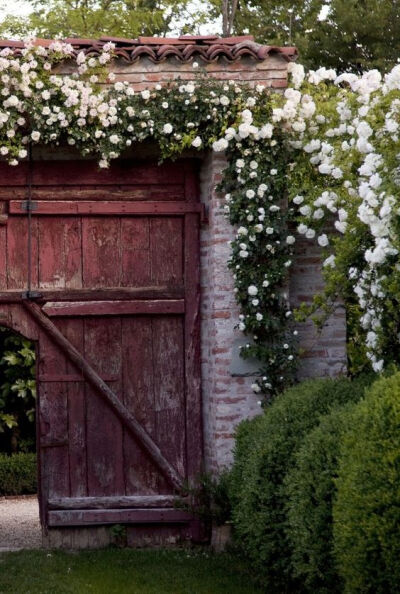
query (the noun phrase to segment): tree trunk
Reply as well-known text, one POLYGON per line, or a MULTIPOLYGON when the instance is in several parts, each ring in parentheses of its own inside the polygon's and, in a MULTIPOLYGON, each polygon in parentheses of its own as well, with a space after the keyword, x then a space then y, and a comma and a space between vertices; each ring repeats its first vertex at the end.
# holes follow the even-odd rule
POLYGON ((222 0, 222 22, 223 36, 226 37, 230 36, 232 34, 235 17, 238 6, 238 0, 222 0))

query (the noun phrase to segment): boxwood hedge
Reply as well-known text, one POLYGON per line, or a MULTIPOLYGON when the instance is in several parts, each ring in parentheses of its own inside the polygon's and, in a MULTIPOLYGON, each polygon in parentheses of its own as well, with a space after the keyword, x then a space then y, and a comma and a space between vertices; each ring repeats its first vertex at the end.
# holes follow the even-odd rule
POLYGON ((276 398, 261 416, 240 426, 238 430, 234 464, 231 477, 232 516, 237 544, 248 559, 254 575, 271 592, 301 591, 301 583, 296 577, 292 565, 292 548, 288 533, 286 502, 288 495, 284 477, 295 464, 295 454, 300 447, 306 434, 318 424, 321 416, 330 412, 334 407, 354 400, 354 390, 364 391, 364 386, 343 378, 310 380, 289 389, 276 398))
POLYGON ((32 453, 17 453, 10 455, 4 454, 0 454, 0 496, 12 495, 33 494, 37 492, 37 475, 36 454, 32 453))
POLYGON ((400 372, 389 377, 380 379, 371 388, 364 399, 356 406, 350 427, 343 436, 337 483, 337 499, 333 507, 335 549, 339 571, 345 582, 345 592, 349 594, 398 594, 400 590, 400 372))

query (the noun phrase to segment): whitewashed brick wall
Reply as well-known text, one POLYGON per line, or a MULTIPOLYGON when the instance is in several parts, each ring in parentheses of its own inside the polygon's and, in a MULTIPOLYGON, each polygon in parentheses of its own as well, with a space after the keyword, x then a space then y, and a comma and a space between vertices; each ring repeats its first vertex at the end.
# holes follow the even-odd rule
MULTIPOLYGON (((216 472, 231 462, 235 427, 242 420, 260 413, 259 398, 250 388, 256 376, 233 376, 231 368, 233 349, 239 347, 235 344, 242 333, 234 329, 238 321, 239 312, 234 298, 232 277, 227 267, 230 252, 229 241, 234 238, 234 231, 223 213, 224 199, 215 190, 226 162, 223 156, 208 155, 204 161, 200 174, 202 200, 207 205, 209 216, 208 225, 202 227, 201 235, 202 342, 202 376, 206 466, 210 471, 216 472)), ((346 371, 346 329, 344 311, 339 307, 328 321, 320 335, 312 322, 298 325, 300 346, 303 352, 298 375, 299 379, 318 376, 334 376, 346 371)), ((310 302, 314 294, 322 288, 320 249, 312 242, 298 238, 295 257, 289 284, 290 303, 295 307, 303 301, 310 302)), ((249 365, 250 374, 253 366, 249 365)))

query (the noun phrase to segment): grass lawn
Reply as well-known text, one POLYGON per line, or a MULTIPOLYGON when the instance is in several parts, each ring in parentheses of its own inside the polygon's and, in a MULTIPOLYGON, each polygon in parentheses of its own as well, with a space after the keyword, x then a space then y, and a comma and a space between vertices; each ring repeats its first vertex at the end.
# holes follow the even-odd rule
POLYGON ((203 551, 185 551, 110 549, 77 552, 47 551, 26 551, 0 554, 0 594, 10 593, 15 594, 143 594, 256 594, 261 591, 251 585, 250 578, 240 571, 240 561, 228 555, 213 555, 203 551))

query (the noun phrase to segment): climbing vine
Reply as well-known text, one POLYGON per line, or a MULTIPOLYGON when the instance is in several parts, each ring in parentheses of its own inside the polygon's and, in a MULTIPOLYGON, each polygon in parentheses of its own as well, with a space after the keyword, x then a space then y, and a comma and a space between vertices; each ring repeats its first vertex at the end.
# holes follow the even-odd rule
POLYGON ((219 189, 225 197, 225 212, 235 230, 229 265, 234 278, 236 298, 241 309, 237 326, 250 338, 241 355, 259 359, 262 373, 252 389, 270 397, 292 381, 296 365, 296 333, 285 287, 297 237, 287 230, 295 223, 299 233, 325 250, 324 270, 326 288, 311 307, 303 307, 298 316, 318 313, 321 319, 335 307, 338 295, 344 300, 351 323, 350 348, 355 371, 369 363, 377 372, 399 355, 400 314, 398 299, 400 286, 398 189, 400 176, 399 126, 400 116, 400 67, 396 67, 384 80, 376 71, 360 76, 347 74, 338 77, 334 71, 324 69, 306 74, 302 66, 291 64, 291 84, 284 94, 271 93, 263 87, 211 80, 197 66, 193 82, 177 81, 136 93, 127 81, 115 81, 107 65, 113 58, 113 44, 105 44, 97 57, 75 52, 71 46, 57 41, 45 49, 30 40, 19 55, 7 48, 0 51, 0 154, 11 166, 26 158, 28 143, 68 144, 98 159, 99 168, 106 168, 131 145, 149 139, 157 140, 163 158, 175 158, 188 148, 226 153, 227 163, 219 189), (63 73, 60 64, 67 64, 69 74, 63 73))

